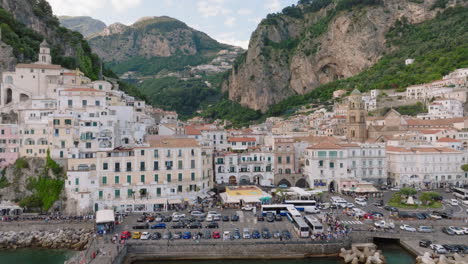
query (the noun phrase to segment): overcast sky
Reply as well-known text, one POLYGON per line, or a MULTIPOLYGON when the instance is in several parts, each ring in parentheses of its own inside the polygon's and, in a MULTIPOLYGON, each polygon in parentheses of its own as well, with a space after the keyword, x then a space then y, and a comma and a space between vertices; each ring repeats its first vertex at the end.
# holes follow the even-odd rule
POLYGON ((55 15, 86 16, 90 16, 104 22, 108 25, 117 22, 129 25, 133 23, 140 18, 146 16, 161 16, 165 15, 179 19, 195 29, 202 31, 221 42, 243 47, 247 48, 249 39, 252 32, 260 21, 269 13, 276 12, 289 5, 297 3, 297 0, 48 0, 52 7, 55 15))

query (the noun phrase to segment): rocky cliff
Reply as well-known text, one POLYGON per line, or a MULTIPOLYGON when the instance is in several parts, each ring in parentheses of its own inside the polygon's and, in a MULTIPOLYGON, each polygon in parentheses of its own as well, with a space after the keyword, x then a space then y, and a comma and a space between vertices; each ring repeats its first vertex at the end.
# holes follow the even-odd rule
MULTIPOLYGON (((51 44, 53 57, 53 63, 58 64, 71 69, 78 68, 88 76, 93 79, 97 79, 99 73, 100 65, 99 59, 96 55, 92 54, 89 46, 80 33, 72 31, 60 26, 59 20, 53 15, 51 7, 46 0, 0 0, 0 23, 2 31, 2 41, 13 49, 14 58, 6 58, 8 62, 15 58, 20 62, 33 62, 37 60, 37 53, 39 45, 44 38, 51 44)), ((5 54, 9 51, 5 49, 0 53, 5 54)), ((1 57, 3 62, 4 56, 1 57)))
POLYGON ((204 54, 208 52, 218 51, 229 46, 221 44, 204 33, 191 28, 181 21, 165 16, 161 17, 146 17, 129 26, 118 23, 109 26, 101 32, 90 37, 88 41, 95 52, 106 61, 124 61, 136 57, 150 58, 151 57, 167 57, 175 55, 189 55, 204 54))
POLYGON ((92 18, 88 16, 79 16, 75 17, 71 16, 60 16, 59 19, 61 25, 71 30, 79 32, 84 36, 87 37, 96 33, 100 32, 106 28, 106 24, 99 20, 92 18))
POLYGON ((376 0, 311 1, 303 0, 296 6, 285 8, 282 13, 270 15, 262 21, 252 35, 247 53, 240 59, 223 85, 223 90, 229 92, 229 98, 253 109, 266 111, 270 105, 277 103, 291 95, 307 93, 322 84, 332 81, 353 76, 376 63, 391 47, 386 46, 386 34, 397 20, 406 20, 410 23, 418 23, 434 18, 441 9, 434 3, 442 1, 430 0, 421 1, 403 0, 384 1, 376 0))

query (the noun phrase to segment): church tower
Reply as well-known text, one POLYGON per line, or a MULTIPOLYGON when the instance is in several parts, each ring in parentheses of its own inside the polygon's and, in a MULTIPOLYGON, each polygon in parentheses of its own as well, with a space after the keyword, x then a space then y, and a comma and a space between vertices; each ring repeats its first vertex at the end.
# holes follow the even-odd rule
POLYGON ((347 129, 347 139, 350 141, 360 142, 364 142, 367 138, 366 122, 365 119, 367 112, 365 109, 365 105, 362 99, 361 91, 355 89, 348 98, 348 102, 347 123, 346 125, 347 129))
POLYGON ((38 64, 51 64, 52 62, 52 61, 50 53, 50 49, 49 45, 45 39, 44 40, 40 45, 39 56, 38 64))

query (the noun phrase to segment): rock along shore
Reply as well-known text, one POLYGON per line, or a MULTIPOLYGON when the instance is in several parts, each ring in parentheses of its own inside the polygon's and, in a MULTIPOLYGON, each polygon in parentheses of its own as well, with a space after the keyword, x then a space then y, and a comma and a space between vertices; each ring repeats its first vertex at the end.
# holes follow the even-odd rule
POLYGON ((33 231, 29 232, 27 231, 12 231, 0 232, 0 249, 32 248, 62 249, 82 250, 86 248, 93 235, 93 231, 90 229, 55 229, 57 230, 39 231, 33 231))

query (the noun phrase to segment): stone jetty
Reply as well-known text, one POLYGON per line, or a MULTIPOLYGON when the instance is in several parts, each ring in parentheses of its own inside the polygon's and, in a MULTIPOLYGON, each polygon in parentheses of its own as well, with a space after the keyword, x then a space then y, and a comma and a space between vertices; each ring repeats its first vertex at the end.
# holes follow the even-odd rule
POLYGON ((64 249, 82 250, 86 248, 93 235, 93 231, 89 229, 56 229, 58 230, 38 231, 33 231, 29 232, 25 231, 12 231, 0 232, 0 249, 32 248, 64 249))
POLYGON ((416 264, 468 264, 468 256, 461 256, 457 253, 453 253, 453 257, 450 258, 443 255, 435 257, 431 256, 430 252, 426 252, 423 256, 418 256, 416 259, 416 264))
POLYGON ((343 259, 345 263, 358 264, 382 264, 386 263, 385 259, 381 251, 376 249, 376 245, 371 243, 367 244, 352 245, 349 251, 341 247, 339 255, 343 259))

